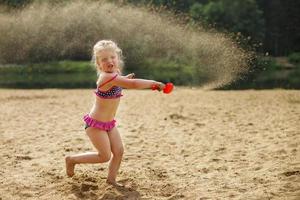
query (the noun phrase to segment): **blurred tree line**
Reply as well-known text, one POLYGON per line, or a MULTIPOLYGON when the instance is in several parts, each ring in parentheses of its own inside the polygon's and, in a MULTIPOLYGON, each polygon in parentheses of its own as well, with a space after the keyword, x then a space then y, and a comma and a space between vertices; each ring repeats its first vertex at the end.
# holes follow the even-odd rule
MULTIPOLYGON (((251 44, 257 52, 267 52, 271 55, 276 56, 284 56, 300 51, 300 1, 294 0, 109 0, 120 3, 129 3, 137 5, 154 5, 159 7, 162 6, 168 9, 172 10, 176 13, 183 13, 189 16, 191 21, 189 22, 199 22, 203 25, 210 27, 212 26, 220 30, 236 33, 236 39, 238 39, 242 36, 243 43, 251 44)), ((34 1, 42 1, 40 0, 0 0, 0 4, 5 4, 12 7, 20 7, 34 1)), ((62 1, 52 0, 53 3, 62 1)))
POLYGON ((151 3, 158 6, 164 6, 178 13, 187 13, 193 20, 202 22, 207 25, 212 25, 218 29, 225 30, 239 34, 240 32, 255 47, 257 51, 267 52, 274 56, 281 56, 288 55, 293 52, 300 51, 300 1, 294 0, 150 0, 128 0, 128 2, 138 4, 142 3, 147 4, 151 3))

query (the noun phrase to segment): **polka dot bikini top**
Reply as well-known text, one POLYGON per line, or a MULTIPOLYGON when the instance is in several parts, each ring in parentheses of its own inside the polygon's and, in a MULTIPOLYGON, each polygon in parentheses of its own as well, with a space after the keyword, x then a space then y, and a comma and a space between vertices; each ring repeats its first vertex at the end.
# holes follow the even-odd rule
POLYGON ((95 94, 99 97, 105 99, 113 99, 118 98, 124 95, 120 94, 122 93, 122 88, 118 86, 113 86, 109 89, 105 91, 101 91, 100 88, 101 87, 103 86, 114 79, 119 75, 117 73, 116 75, 107 81, 102 84, 96 89, 95 94))

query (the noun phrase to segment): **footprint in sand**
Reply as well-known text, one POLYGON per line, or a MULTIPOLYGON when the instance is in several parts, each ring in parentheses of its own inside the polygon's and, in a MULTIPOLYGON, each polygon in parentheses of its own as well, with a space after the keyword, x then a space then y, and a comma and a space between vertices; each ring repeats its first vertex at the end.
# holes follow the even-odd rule
POLYGON ((64 147, 64 149, 66 152, 70 152, 74 150, 70 147, 64 147))
POLYGON ((32 160, 32 157, 25 155, 17 155, 16 158, 16 160, 32 160))
POLYGON ((90 177, 86 178, 85 179, 86 182, 91 182, 96 183, 97 182, 96 178, 90 177))
POLYGON ((201 123, 197 122, 194 124, 198 127, 203 127, 207 124, 204 123, 201 123))
POLYGON ((150 169, 150 177, 158 179, 164 179, 168 178, 167 172, 163 170, 159 169, 150 169))
POLYGON ((291 176, 296 175, 300 176, 300 171, 286 171, 288 172, 285 172, 282 174, 288 177, 291 176))
POLYGON ((80 189, 83 193, 84 192, 91 190, 97 190, 98 189, 98 185, 90 182, 85 182, 81 184, 80 189))
MULTIPOLYGON (((170 197, 176 192, 176 188, 171 184, 167 183, 169 184, 165 184, 161 186, 161 189, 160 194, 165 197, 170 197)), ((172 198, 168 198, 170 199, 172 198)))
POLYGON ((174 113, 170 115, 169 114, 170 119, 174 119, 172 120, 177 119, 183 119, 184 120, 188 118, 184 116, 179 114, 174 113))
POLYGON ((173 195, 169 198, 167 199, 169 200, 173 200, 184 199, 185 196, 182 194, 176 194, 174 195, 173 195))

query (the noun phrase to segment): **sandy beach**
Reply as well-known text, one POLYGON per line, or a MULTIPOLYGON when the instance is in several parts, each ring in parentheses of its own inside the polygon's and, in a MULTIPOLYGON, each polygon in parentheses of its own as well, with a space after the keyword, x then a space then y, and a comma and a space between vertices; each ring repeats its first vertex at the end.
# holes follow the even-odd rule
POLYGON ((70 178, 65 175, 65 156, 77 153, 94 150, 84 131, 83 115, 89 112, 94 100, 93 89, 59 90, 61 89, 24 90, 0 89, 0 164, 0 200, 37 199, 65 200, 78 199, 117 199, 172 200, 181 199, 214 200, 218 199, 265 200, 300 200, 300 91, 292 90, 205 91, 194 88, 177 88, 174 92, 168 95, 148 90, 125 90, 116 119, 124 144, 125 152, 118 179, 126 187, 115 188, 105 183, 108 164, 77 165, 74 177, 70 178))

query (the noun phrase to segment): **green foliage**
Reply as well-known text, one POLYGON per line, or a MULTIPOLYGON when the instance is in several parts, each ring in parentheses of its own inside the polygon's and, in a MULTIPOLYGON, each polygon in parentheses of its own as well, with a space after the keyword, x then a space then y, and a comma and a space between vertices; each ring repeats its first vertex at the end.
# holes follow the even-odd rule
POLYGON ((266 20, 266 32, 265 36, 264 47, 265 51, 270 53, 270 55, 277 56, 286 56, 293 52, 300 50, 300 14, 299 10, 300 6, 300 1, 292 1, 274 0, 270 1, 266 0, 259 0, 264 12, 264 17, 266 20))
POLYGON ((4 65, 0 66, 0 87, 13 88, 70 88, 95 87, 96 73, 91 66, 89 62, 83 61, 69 61, 65 60, 65 61, 32 64, 20 65, 4 65))
POLYGON ((219 1, 210 1, 205 4, 196 3, 191 6, 190 11, 190 15, 196 20, 204 20, 208 24, 216 24, 217 27, 222 27, 231 32, 240 32, 247 36, 253 37, 254 41, 262 41, 264 37, 264 26, 265 22, 263 18, 263 14, 256 4, 255 0, 247 0, 243 1, 237 0, 221 0, 219 1))
POLYGON ((162 6, 166 7, 169 9, 171 9, 177 12, 187 12, 192 4, 196 2, 195 0, 149 0, 127 0, 127 2, 137 4, 151 4, 159 7, 162 6))
POLYGON ((272 72, 278 70, 280 70, 282 68, 280 64, 276 62, 276 60, 272 57, 260 57, 258 62, 261 66, 264 72, 272 72))
MULTIPOLYGON (((86 88, 95 87, 96 75, 95 70, 91 67, 90 62, 84 61, 69 61, 65 60, 65 61, 19 65, 4 65, 0 66, 0 87, 13 88, 75 88, 82 87, 86 88)), ((143 66, 134 70, 135 74, 139 78, 155 79, 164 82, 172 82, 176 85, 194 85, 204 83, 207 81, 207 76, 204 72, 197 74, 197 70, 195 70, 190 66, 178 64, 178 63, 160 59, 148 59, 144 62, 143 66)), ((131 73, 133 71, 126 69, 123 74, 131 73)))
MULTIPOLYGON (((146 59, 141 68, 137 68, 135 71, 138 77, 141 77, 149 79, 153 79, 158 80, 164 82, 172 82, 177 85, 192 85, 201 84, 205 83, 208 79, 207 78, 207 74, 204 72, 197 71, 193 66, 191 66, 173 61, 166 60, 162 59, 146 59)), ((130 70, 125 72, 130 73, 130 70)))
MULTIPOLYGON (((88 61, 66 61, 20 65, 4 65, 0 66, 0 87, 13 88, 90 88, 95 87, 96 73, 88 61)), ((252 67, 248 74, 232 84, 220 89, 241 89, 254 88, 258 89, 279 87, 284 88, 300 88, 300 67, 297 68, 287 69, 283 67, 272 57, 258 56, 251 64, 252 67)), ((198 85, 208 81, 207 76, 204 71, 198 71, 191 66, 179 64, 175 62, 171 62, 163 59, 148 59, 144 62, 143 66, 134 71, 138 78, 144 78, 153 79, 165 82, 172 82, 176 85, 198 85)), ((126 69, 124 75, 133 71, 126 69)))
POLYGON ((2 4, 13 7, 19 7, 23 6, 32 2, 32 0, 0 0, 0 4, 2 4))
POLYGON ((0 66, 0 73, 3 74, 13 74, 17 73, 22 74, 32 74, 36 73, 41 74, 54 74, 65 73, 63 74, 70 73, 90 73, 95 72, 91 66, 91 63, 87 61, 71 61, 66 60, 62 61, 57 61, 41 63, 29 64, 20 65, 12 64, 4 65, 0 66))
POLYGON ((262 56, 260 55, 255 58, 252 63, 252 67, 247 76, 242 78, 235 82, 222 88, 223 89, 268 89, 277 88, 296 89, 300 89, 300 67, 291 68, 287 68, 278 63, 275 58, 271 57, 262 56))
POLYGON ((288 59, 291 63, 300 64, 300 52, 295 52, 291 54, 288 56, 288 59))

